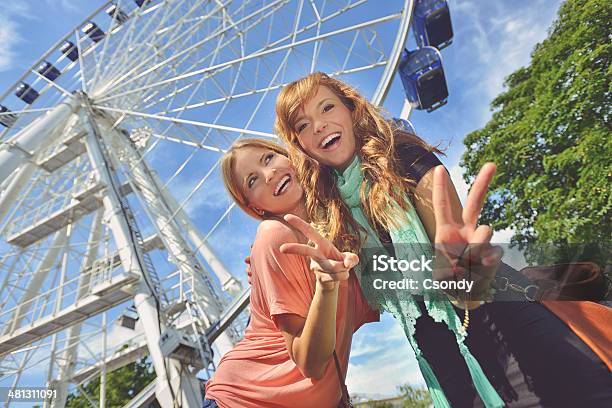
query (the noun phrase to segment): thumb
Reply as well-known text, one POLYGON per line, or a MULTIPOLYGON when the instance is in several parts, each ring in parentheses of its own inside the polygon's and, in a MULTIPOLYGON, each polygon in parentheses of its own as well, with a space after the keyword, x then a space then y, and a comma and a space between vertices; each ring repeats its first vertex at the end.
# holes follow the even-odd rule
POLYGON ((359 258, 356 254, 349 252, 344 252, 343 254, 342 252, 344 266, 348 269, 350 269, 354 267, 358 264, 359 264, 359 258))

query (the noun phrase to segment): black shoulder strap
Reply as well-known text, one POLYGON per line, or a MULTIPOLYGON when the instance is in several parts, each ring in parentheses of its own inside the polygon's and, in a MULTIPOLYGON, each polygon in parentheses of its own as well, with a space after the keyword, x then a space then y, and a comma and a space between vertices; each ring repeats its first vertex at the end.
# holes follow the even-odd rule
POLYGON ((344 379, 342 375, 340 366, 338 358, 335 350, 334 349, 333 353, 336 369, 338 376, 341 388, 342 395, 341 400, 342 401, 344 400, 349 401, 348 398, 349 397, 348 390, 344 381, 344 379))

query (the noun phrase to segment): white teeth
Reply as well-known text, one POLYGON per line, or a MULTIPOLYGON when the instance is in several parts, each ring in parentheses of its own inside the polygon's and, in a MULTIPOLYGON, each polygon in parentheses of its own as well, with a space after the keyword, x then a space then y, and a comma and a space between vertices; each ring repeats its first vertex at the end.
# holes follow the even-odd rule
POLYGON ((283 191, 285 186, 286 187, 287 186, 290 179, 290 176, 288 175, 284 175, 279 181, 275 189, 275 195, 279 195, 281 191, 281 188, 283 191))
POLYGON ((324 138, 320 145, 321 147, 325 148, 326 145, 333 139, 337 137, 340 137, 341 134, 338 132, 328 135, 325 139, 324 138))

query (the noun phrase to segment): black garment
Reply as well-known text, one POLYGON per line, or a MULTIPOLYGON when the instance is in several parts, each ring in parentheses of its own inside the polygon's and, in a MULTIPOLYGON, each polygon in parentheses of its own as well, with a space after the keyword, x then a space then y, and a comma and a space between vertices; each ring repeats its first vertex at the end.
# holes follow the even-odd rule
MULTIPOLYGON (((532 302, 493 302, 470 312, 470 322, 466 344, 481 366, 486 376, 508 407, 609 407, 612 400, 612 375, 607 367, 591 349, 564 323, 541 304, 532 302)), ((417 320, 415 337, 423 353, 436 375, 452 407, 483 407, 482 403, 474 387, 466 364, 459 352, 454 336, 444 323, 436 323, 426 312, 421 301, 422 316, 417 320)), ((464 311, 456 309, 459 316, 463 316, 464 311)))
POLYGON ((441 162, 435 154, 426 150, 422 147, 417 145, 411 145, 404 144, 400 145, 397 145, 396 150, 399 160, 400 159, 403 172, 403 176, 415 181, 418 184, 428 171, 434 167, 442 164, 441 162))
MULTIPOLYGON (((498 301, 483 306, 470 312, 470 322, 466 344, 481 366, 486 376, 508 407, 612 407, 612 374, 598 356, 561 320, 539 303, 523 301, 498 301)), ((453 408, 482 407, 482 402, 475 389, 466 364, 460 353, 453 334, 444 323, 437 323, 426 313, 424 302, 419 302, 422 313, 416 324, 416 340, 425 357, 430 364, 450 403, 453 408)), ((441 163, 435 155, 418 146, 400 146, 397 152, 404 165, 405 175, 418 182, 433 167, 441 163)), ((503 263, 499 272, 505 276, 521 275, 503 263)), ((456 308, 459 318, 463 317, 464 311, 456 308)))

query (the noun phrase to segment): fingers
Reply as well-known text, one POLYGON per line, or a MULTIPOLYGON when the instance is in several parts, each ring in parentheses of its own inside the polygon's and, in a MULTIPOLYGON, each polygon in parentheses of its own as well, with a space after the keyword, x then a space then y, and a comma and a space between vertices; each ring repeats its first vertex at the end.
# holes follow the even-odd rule
POLYGON ((488 250, 483 252, 481 262, 483 265, 488 267, 493 266, 499 263, 503 256, 503 249, 499 246, 491 246, 488 250))
POLYGON ((441 165, 435 168, 434 173, 434 177, 432 189, 432 197, 434 213, 437 226, 445 225, 453 221, 452 212, 450 206, 450 201, 447 188, 448 182, 448 176, 445 167, 441 165))
POLYGON ((349 270, 359 263, 359 259, 357 255, 349 252, 342 253, 343 261, 338 261, 325 259, 323 260, 317 260, 311 259, 310 268, 321 282, 338 281, 348 280, 349 276, 349 270))
POLYGON ((359 258, 356 254, 349 252, 344 252, 343 254, 342 252, 343 260, 343 261, 345 268, 350 270, 359 264, 359 258))
POLYGON ((316 275, 318 280, 323 283, 336 281, 338 282, 346 280, 348 280, 349 276, 349 272, 345 272, 341 274, 328 274, 320 272, 315 272, 315 276, 316 275))
POLYGON ((489 185, 496 171, 496 166, 492 163, 486 163, 481 169, 474 182, 469 192, 463 212, 463 220, 466 225, 475 226, 479 217, 489 185))
POLYGON ((286 243, 281 245, 280 249, 281 253, 298 255, 312 258, 313 259, 321 260, 325 258, 317 249, 305 244, 293 243, 286 243))
POLYGON ((311 269, 321 272, 329 274, 342 274, 350 270, 345 266, 343 261, 338 261, 330 260, 324 259, 326 260, 311 260, 311 269))
POLYGON ((487 225, 481 225, 476 228, 470 240, 470 244, 484 244, 489 243, 492 237, 493 233, 492 229, 487 225))
POLYGON ((311 260, 310 268, 318 279, 322 282, 335 281, 341 281, 349 279, 349 270, 344 266, 343 262, 328 260, 321 261, 311 260))

